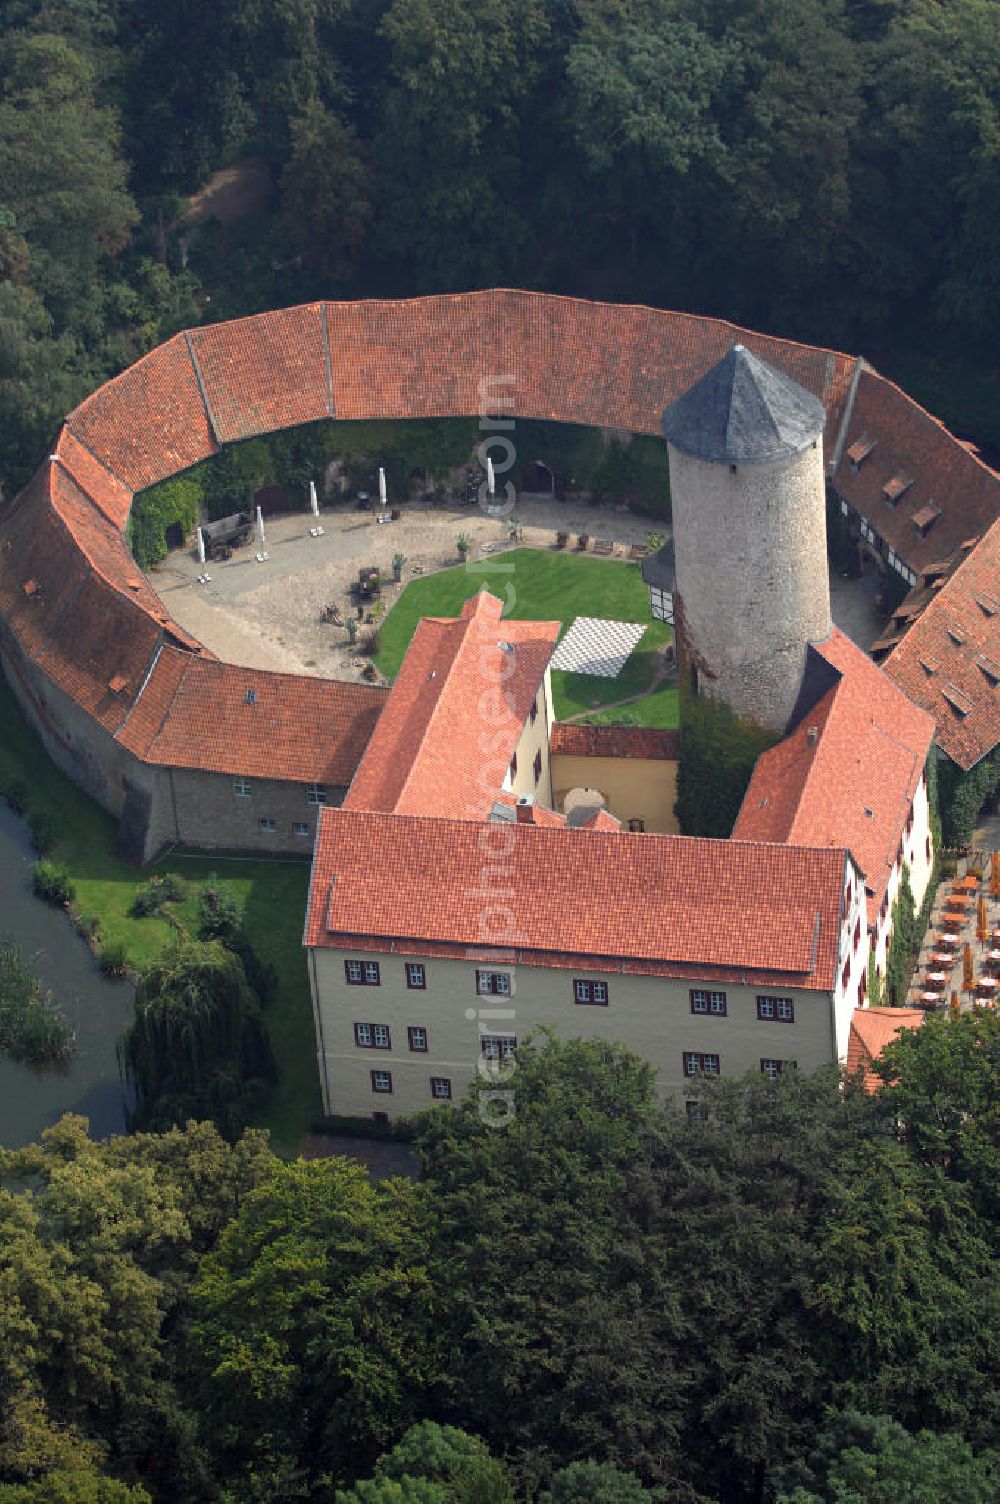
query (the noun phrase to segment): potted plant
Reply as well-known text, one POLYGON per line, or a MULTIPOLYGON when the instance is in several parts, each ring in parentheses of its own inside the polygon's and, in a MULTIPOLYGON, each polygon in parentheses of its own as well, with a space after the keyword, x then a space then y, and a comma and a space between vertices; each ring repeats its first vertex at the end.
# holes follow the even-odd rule
POLYGON ((587 533, 581 533, 578 537, 578 549, 581 551, 585 551, 588 549, 590 541, 590 535, 587 533))
POLYGON ((568 531, 562 530, 556 532, 556 540, 555 545, 557 549, 564 549, 568 545, 570 536, 568 531))
POLYGON ((395 582, 400 582, 403 568, 407 561, 406 556, 400 552, 394 554, 392 562, 393 576, 395 582))
POLYGON ((464 562, 470 548, 470 539, 463 533, 458 536, 456 540, 456 547, 462 561, 464 562))
POLYGON ((352 646, 356 643, 358 632, 358 620, 352 616, 346 619, 346 626, 349 642, 352 646))

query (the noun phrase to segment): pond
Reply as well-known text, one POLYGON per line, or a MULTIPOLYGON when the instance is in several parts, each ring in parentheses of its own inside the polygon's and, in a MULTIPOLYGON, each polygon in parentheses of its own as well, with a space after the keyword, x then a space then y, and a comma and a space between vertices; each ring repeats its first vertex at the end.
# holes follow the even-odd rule
POLYGON ((65 913, 40 901, 32 894, 30 872, 36 858, 24 822, 0 800, 0 935, 13 939, 76 1033, 76 1050, 67 1067, 38 1071, 0 1056, 0 1144, 15 1146, 29 1142, 67 1111, 88 1116, 95 1138, 125 1130, 125 1100, 115 1055, 115 1041, 132 1015, 133 988, 129 982, 107 980, 65 913))

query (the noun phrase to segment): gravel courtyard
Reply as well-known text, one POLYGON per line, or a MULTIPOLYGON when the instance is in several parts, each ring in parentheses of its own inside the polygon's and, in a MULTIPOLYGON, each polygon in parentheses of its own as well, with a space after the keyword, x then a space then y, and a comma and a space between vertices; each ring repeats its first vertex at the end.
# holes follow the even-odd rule
MULTIPOLYGON (((353 612, 349 589, 361 566, 377 564, 383 573, 382 599, 388 612, 410 579, 457 563, 456 538, 463 533, 470 539, 470 560, 506 549, 506 519, 486 516, 478 506, 406 504, 398 521, 379 525, 375 513, 339 507, 323 512, 319 520, 326 533, 318 539, 308 534, 316 519, 304 512, 265 520, 268 560, 256 563, 257 542, 236 551, 230 561, 200 565, 193 550, 175 550, 149 577, 173 618, 219 657, 248 666, 349 679, 358 678, 366 658, 348 642, 346 629, 322 622, 323 607, 338 605, 345 617, 353 612), (397 551, 407 556, 400 585, 392 583, 392 559, 397 551), (207 585, 196 583, 203 571, 212 577, 207 585)), ((524 545, 552 548, 556 530, 570 532, 572 549, 580 532, 615 541, 620 555, 643 541, 656 522, 630 513, 533 497, 520 499, 517 511, 524 545)))

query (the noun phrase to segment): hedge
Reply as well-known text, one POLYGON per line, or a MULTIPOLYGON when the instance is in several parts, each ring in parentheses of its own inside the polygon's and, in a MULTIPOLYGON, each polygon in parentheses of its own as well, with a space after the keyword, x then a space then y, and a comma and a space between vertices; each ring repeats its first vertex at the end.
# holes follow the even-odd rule
POLYGON ((682 834, 728 838, 734 824, 758 757, 779 739, 776 733, 760 725, 740 718, 726 703, 695 696, 688 688, 681 691, 676 813, 682 834))
POLYGON ((971 844, 976 822, 984 806, 1000 786, 1000 745, 965 774, 949 759, 943 760, 938 770, 939 795, 943 842, 946 847, 961 847, 971 844))

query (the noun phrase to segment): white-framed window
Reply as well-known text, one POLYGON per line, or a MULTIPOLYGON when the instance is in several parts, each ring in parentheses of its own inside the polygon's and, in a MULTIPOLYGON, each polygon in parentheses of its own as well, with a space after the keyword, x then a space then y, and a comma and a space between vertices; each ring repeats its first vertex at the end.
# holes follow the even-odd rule
POLYGON ((273 818, 267 817, 261 817, 258 822, 261 833, 275 833, 277 830, 277 823, 273 818))
POLYGON ((502 1036, 483 1036, 481 1044, 483 1058, 496 1061, 510 1059, 517 1047, 517 1036, 504 1035, 502 1036))
POLYGON ((452 1097, 452 1083, 450 1078, 436 1077, 430 1077, 431 1096, 436 1100, 450 1100, 452 1097))
POLYGON ((690 1011, 694 1014, 721 1017, 727 1016, 727 995, 725 991, 706 989, 691 989, 689 994, 690 1000, 690 1011))
POLYGON ((354 960, 345 960, 345 979, 349 985, 361 985, 376 986, 380 985, 380 968, 378 962, 354 960))
POLYGON ((296 836, 303 837, 308 837, 310 834, 310 828, 307 822, 297 821, 293 823, 293 832, 296 836))
POLYGON ((769 1058, 761 1058, 760 1063, 761 1073, 770 1080, 776 1080, 783 1072, 795 1068, 796 1061, 792 1060, 769 1058))
POLYGON ((233 778, 233 788, 235 796, 239 798, 251 798, 251 782, 249 778, 241 776, 233 778))
POLYGON ((406 977, 407 987, 412 990, 426 990, 426 971, 423 963, 406 963, 406 977))
POLYGON ((391 1038, 389 1026, 382 1024, 375 1024, 368 1022, 354 1022, 354 1028, 355 1042, 358 1047, 364 1048, 391 1049, 391 1038))
POLYGON ((372 1070, 371 1075, 372 1090, 376 1093, 392 1093, 392 1077, 390 1071, 372 1070))
POLYGON ((574 979, 574 1001, 578 1004, 601 1006, 609 1006, 609 993, 608 984, 602 980, 574 979))
POLYGON ((423 1026, 407 1026, 409 1051, 426 1053, 428 1049, 428 1032, 423 1026))
POLYGON ((327 803, 327 791, 324 785, 313 782, 306 785, 306 793, 307 803, 314 805, 321 805, 327 803))
POLYGON ((477 993, 481 995, 510 996, 512 991, 510 975, 506 973, 481 970, 477 970, 476 977, 477 993))
POLYGON ((708 1076, 717 1076, 721 1074, 720 1057, 717 1053, 693 1052, 683 1052, 683 1067, 684 1075, 689 1077, 701 1074, 708 1076))
POLYGON ((373 1027, 374 1047, 380 1049, 391 1049, 391 1037, 389 1027, 383 1024, 375 1024, 373 1027))
POLYGON ((355 1042, 357 1047, 368 1048, 373 1047, 373 1042, 372 1025, 369 1023, 364 1023, 354 1022, 354 1028, 355 1042))
POLYGON ((756 1000, 757 1006, 757 1018, 762 1021, 777 1021, 794 1023, 794 1001, 789 998, 758 995, 756 1000))

